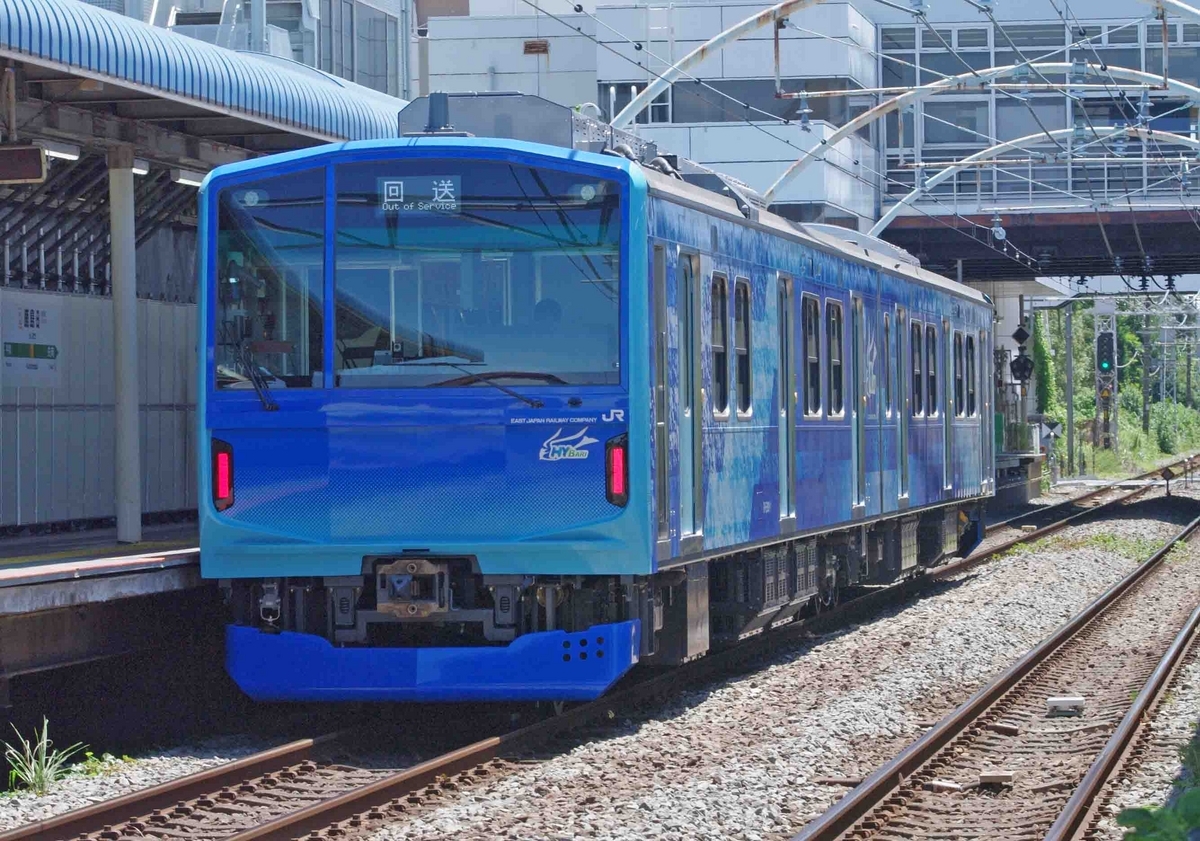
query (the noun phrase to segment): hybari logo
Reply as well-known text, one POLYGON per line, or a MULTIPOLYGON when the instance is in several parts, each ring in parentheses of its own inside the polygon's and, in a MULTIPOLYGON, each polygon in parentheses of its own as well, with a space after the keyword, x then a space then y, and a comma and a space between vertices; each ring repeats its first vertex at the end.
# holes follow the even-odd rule
POLYGON ((381 186, 381 208, 385 211, 397 211, 401 210, 404 202, 404 180, 383 180, 381 186))
POLYGON ((587 427, 572 436, 562 437, 562 428, 558 429, 554 435, 544 442, 539 453, 539 459, 544 461, 575 460, 588 458, 590 451, 586 449, 589 445, 598 443, 598 439, 587 437, 588 428, 587 427))

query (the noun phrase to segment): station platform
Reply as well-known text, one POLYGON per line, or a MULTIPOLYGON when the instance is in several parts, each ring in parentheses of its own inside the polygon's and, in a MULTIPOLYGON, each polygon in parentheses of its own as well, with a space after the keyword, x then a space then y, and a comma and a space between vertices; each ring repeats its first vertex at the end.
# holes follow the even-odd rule
POLYGON ((167 648, 190 638, 203 619, 220 611, 220 599, 213 582, 201 580, 195 523, 148 527, 142 544, 116 544, 114 529, 0 539, 0 687, 0 707, 7 706, 9 682, 14 678, 99 660, 167 648))
POLYGON ((58 563, 80 562, 192 549, 198 545, 198 528, 194 521, 144 526, 143 540, 136 544, 118 544, 116 527, 69 531, 47 534, 0 538, 0 569, 58 563))

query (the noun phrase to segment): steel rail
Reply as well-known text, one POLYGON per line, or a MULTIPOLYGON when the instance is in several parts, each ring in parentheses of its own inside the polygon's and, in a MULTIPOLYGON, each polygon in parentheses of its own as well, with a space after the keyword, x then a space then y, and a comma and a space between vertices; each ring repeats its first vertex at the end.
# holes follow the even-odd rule
POLYGON ((970 698, 895 757, 880 767, 824 814, 804 827, 791 841, 832 841, 852 829, 857 822, 883 803, 914 774, 969 728, 1023 679, 1157 568, 1175 545, 1191 536, 1200 525, 1200 516, 1185 526, 1176 536, 1128 575, 1092 602, 1079 613, 970 698))
MULTIPOLYGON (((870 616, 886 606, 900 603, 944 578, 984 562, 1013 545, 1040 538, 1086 516, 1129 501, 1149 491, 1151 484, 1012 540, 979 554, 873 590, 826 611, 778 626, 681 667, 623 687, 599 699, 503 735, 489 737, 391 775, 368 785, 291 813, 235 835, 228 841, 287 841, 379 807, 392 800, 414 793, 441 777, 472 768, 498 756, 541 743, 558 735, 607 718, 611 712, 659 697, 679 688, 748 667, 795 643, 799 637, 827 632, 870 616)), ((0 841, 49 841, 102 831, 105 827, 115 825, 307 759, 315 747, 340 737, 340 733, 296 742, 109 801, 0 833, 0 841)), ((1117 482, 1058 505, 1075 503, 1111 490, 1117 482)))
POLYGON ((1192 613, 1138 694, 1133 704, 1074 792, 1058 818, 1045 836, 1045 841, 1073 841, 1094 819, 1102 789, 1113 777, 1162 694, 1190 648, 1200 621, 1200 606, 1192 613))
MULTIPOLYGON (((1019 535, 1015 539, 964 561, 927 571, 927 575, 908 579, 891 586, 872 590, 828 612, 775 628, 680 668, 630 686, 572 710, 559 717, 535 723, 501 736, 488 738, 423 763, 362 788, 300 810, 231 837, 228 841, 289 841, 376 808, 392 800, 413 793, 442 776, 454 774, 520 748, 533 745, 605 717, 611 710, 626 707, 736 668, 748 666, 804 634, 810 634, 870 615, 885 605, 900 602, 945 577, 981 563, 1013 545, 1052 533, 1079 519, 1129 501, 1148 492, 1150 484, 1094 508, 1087 509, 1034 532, 1019 535)), ((1098 489, 1094 496, 1112 489, 1111 485, 1098 489)))
POLYGON ((1087 502, 1103 494, 1119 488, 1123 483, 1143 480, 1161 475, 1162 470, 1181 467, 1190 472, 1191 462, 1197 455, 1193 454, 1171 463, 1135 476, 1118 479, 1097 487, 1078 496, 1066 499, 1038 509, 1022 513, 987 526, 985 533, 990 533, 1006 527, 1010 527, 1021 520, 1038 516, 1055 509, 1087 502))
POLYGON ((990 524, 986 527, 985 534, 990 534, 1005 528, 1013 528, 1022 520, 1033 518, 1058 509, 1081 504, 1119 488, 1122 483, 1133 481, 1138 481, 1147 477, 1143 476, 1133 477, 1112 482, 1086 492, 1078 496, 1062 500, 1035 510, 1022 513, 1002 521, 990 524))
POLYGON ((103 831, 106 827, 122 823, 176 804, 306 760, 316 747, 337 739, 342 733, 333 733, 319 737, 295 741, 222 765, 172 780, 153 787, 25 825, 0 833, 0 841, 54 841, 103 831))
POLYGON ((729 648, 717 650, 703 658, 630 685, 559 715, 499 736, 487 738, 395 774, 360 789, 324 801, 230 837, 227 841, 289 841, 380 807, 394 799, 410 795, 437 779, 480 765, 496 757, 541 744, 558 735, 610 717, 614 710, 626 709, 687 686, 752 666, 781 648, 790 647, 798 637, 829 631, 872 614, 884 605, 902 600, 928 586, 927 579, 910 578, 888 587, 876 589, 815 616, 786 624, 749 638, 729 648))
MULTIPOLYGON (((1055 521, 1032 532, 1020 533, 1009 539, 986 550, 928 570, 926 575, 934 580, 943 580, 954 575, 959 574, 988 561, 1016 546, 1050 536, 1075 523, 1112 507, 1127 504, 1142 496, 1155 486, 1148 484, 1129 493, 1100 504, 1094 507, 1084 509, 1061 519, 1055 521)), ((1084 498, 1077 498, 1074 502, 1082 501, 1084 498)))

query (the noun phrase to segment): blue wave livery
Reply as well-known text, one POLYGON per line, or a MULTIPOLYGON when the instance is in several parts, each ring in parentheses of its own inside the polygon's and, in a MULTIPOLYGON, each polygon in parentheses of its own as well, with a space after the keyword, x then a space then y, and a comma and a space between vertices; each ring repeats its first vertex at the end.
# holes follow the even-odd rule
POLYGON ((218 168, 201 187, 199 464, 202 573, 220 581, 228 597, 227 666, 240 688, 259 700, 582 700, 597 697, 638 663, 676 664, 831 603, 846 588, 895 580, 978 542, 982 502, 993 493, 992 307, 980 294, 922 270, 905 253, 856 233, 790 222, 769 212, 747 186, 534 96, 436 95, 404 109, 397 139, 325 146, 218 168))

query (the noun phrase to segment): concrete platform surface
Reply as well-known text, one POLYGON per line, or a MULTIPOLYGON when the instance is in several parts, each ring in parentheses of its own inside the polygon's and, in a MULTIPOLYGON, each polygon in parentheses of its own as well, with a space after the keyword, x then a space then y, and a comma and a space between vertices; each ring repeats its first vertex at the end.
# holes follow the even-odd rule
POLYGON ((143 540, 136 544, 122 544, 117 542, 115 528, 92 529, 50 534, 0 538, 0 569, 41 565, 59 562, 87 561, 170 552, 185 549, 195 549, 198 544, 197 523, 189 522, 147 526, 143 530, 143 540))

